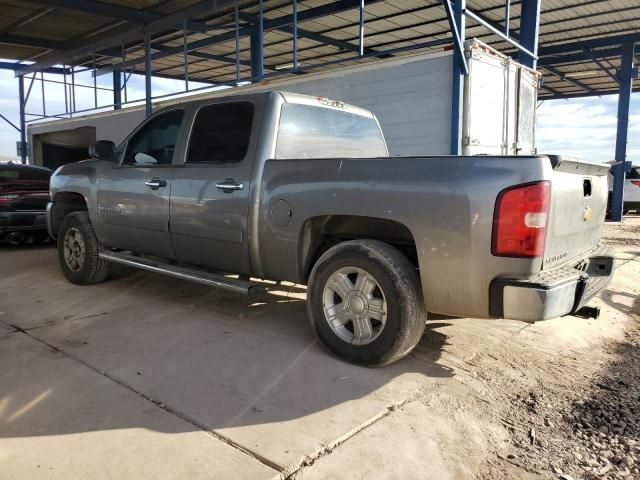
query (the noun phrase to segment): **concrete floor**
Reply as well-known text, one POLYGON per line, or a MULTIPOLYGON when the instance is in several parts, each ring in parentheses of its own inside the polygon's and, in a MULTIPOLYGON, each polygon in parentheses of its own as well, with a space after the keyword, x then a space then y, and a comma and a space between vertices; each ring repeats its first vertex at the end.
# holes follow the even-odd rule
MULTIPOLYGON (((640 274, 637 268, 620 271, 601 303, 604 313, 598 322, 567 318, 541 323, 525 330, 520 322, 465 319, 431 321, 417 350, 406 359, 384 369, 358 368, 331 357, 317 343, 307 323, 303 289, 290 285, 261 303, 206 287, 144 272, 117 270, 111 280, 97 286, 81 287, 68 283, 60 273, 55 250, 49 247, 2 248, 0 252, 0 475, 2 479, 51 478, 280 478, 292 475, 307 478, 467 478, 484 460, 487 433, 479 431, 460 413, 454 420, 438 415, 424 402, 411 401, 430 392, 444 389, 453 396, 470 376, 468 355, 517 336, 517 347, 554 351, 559 348, 589 348, 596 342, 618 337, 637 303, 640 274)), ((620 258, 630 263, 640 252, 637 246, 619 246, 620 258)))

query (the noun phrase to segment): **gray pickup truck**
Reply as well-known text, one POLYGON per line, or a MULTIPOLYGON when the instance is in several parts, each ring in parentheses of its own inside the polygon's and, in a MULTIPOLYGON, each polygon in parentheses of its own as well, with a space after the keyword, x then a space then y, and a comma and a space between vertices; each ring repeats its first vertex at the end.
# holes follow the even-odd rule
POLYGON ((615 260, 610 250, 599 245, 606 206, 608 165, 550 156, 389 157, 382 131, 373 113, 337 101, 281 92, 265 92, 188 101, 157 111, 118 145, 102 140, 89 149, 92 159, 60 167, 53 176, 47 217, 50 234, 57 239, 60 266, 67 279, 79 285, 92 284, 106 280, 112 261, 252 295, 264 294, 265 286, 257 278, 307 284, 309 316, 316 334, 331 351, 349 361, 370 366, 388 364, 410 353, 423 334, 427 312, 449 315, 536 321, 578 312, 611 278, 615 260))

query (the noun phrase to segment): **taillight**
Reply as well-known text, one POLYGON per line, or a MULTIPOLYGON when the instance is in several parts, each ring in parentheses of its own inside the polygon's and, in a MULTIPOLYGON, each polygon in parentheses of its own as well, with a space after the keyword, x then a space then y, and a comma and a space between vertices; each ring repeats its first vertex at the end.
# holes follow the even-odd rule
POLYGON ((18 194, 0 194, 0 203, 10 203, 19 198, 21 196, 18 194))
POLYGON ((541 181, 507 188, 499 194, 496 203, 494 218, 492 244, 492 253, 497 256, 516 257, 538 257, 543 255, 545 243, 549 209, 551 186, 549 181, 541 181))
POLYGON ((639 187, 640 187, 640 180, 632 180, 631 183, 639 187))

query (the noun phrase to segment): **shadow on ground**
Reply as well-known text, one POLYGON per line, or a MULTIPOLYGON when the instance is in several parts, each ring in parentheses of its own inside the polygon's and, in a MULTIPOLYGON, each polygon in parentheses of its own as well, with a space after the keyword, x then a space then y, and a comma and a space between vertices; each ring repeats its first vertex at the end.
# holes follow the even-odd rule
POLYGON ((405 400, 418 384, 452 376, 452 371, 439 363, 440 353, 447 341, 445 320, 431 321, 415 353, 391 366, 377 370, 353 366, 329 355, 315 339, 308 324, 305 303, 297 286, 288 287, 260 302, 211 288, 158 275, 122 270, 111 280, 97 286, 83 287, 68 284, 59 271, 54 248, 0 250, 0 298, 0 321, 5 324, 0 341, 0 437, 23 437, 70 434, 111 429, 146 428, 168 433, 197 429, 214 430, 266 455, 279 449, 275 459, 283 465, 295 452, 284 451, 287 444, 306 452, 339 437, 368 419, 405 400), (183 423, 165 423, 150 415, 127 414, 129 396, 144 397, 148 412, 159 407, 183 419, 183 423))

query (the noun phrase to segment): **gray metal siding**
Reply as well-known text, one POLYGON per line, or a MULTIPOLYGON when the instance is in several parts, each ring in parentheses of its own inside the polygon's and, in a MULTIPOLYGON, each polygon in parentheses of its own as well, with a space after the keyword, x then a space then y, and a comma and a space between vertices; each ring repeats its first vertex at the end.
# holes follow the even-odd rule
POLYGON ((312 95, 324 96, 336 100, 340 100, 372 111, 379 119, 392 156, 401 155, 428 155, 448 154, 450 140, 452 55, 425 59, 397 66, 385 67, 379 64, 379 69, 347 72, 335 77, 312 79, 287 85, 283 90, 312 95))

